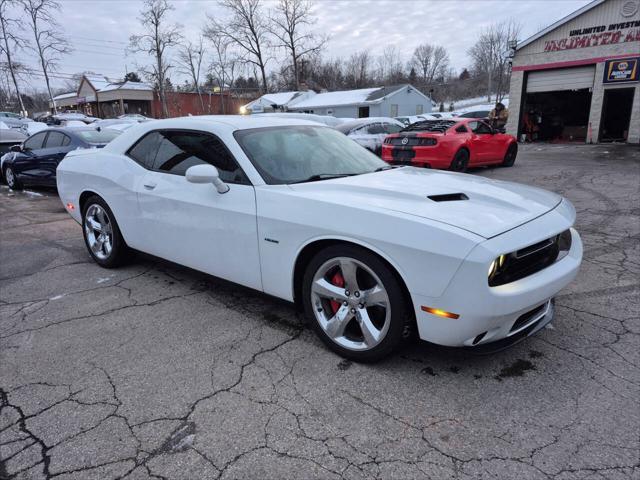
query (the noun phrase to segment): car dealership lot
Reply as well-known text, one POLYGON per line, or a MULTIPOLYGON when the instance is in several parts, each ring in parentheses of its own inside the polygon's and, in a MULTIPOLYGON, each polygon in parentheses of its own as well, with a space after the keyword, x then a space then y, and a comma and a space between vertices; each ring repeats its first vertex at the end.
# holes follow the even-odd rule
POLYGON ((482 357, 418 343, 375 365, 348 363, 324 348, 290 305, 187 269, 145 256, 119 270, 103 270, 92 262, 84 247, 80 227, 71 220, 52 191, 11 192, 3 185, 0 196, 0 478, 114 478, 129 474, 130 478, 415 478, 628 478, 639 475, 640 322, 638 308, 640 261, 640 150, 630 146, 525 145, 513 168, 480 170, 472 174, 529 183, 561 193, 574 203, 585 248, 584 261, 577 279, 557 297, 557 318, 551 327, 505 352, 482 357))

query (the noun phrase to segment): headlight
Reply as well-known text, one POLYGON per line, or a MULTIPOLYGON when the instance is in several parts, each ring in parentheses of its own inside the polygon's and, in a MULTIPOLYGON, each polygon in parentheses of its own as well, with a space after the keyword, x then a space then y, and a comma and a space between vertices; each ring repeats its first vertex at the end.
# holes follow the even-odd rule
POLYGON ((568 254, 572 244, 572 235, 570 229, 563 232, 557 236, 556 242, 558 247, 558 251, 559 251, 557 260, 564 258, 568 254))
POLYGON ((500 255, 499 257, 492 261, 489 268, 488 275, 489 280, 490 280, 503 268, 505 263, 506 257, 505 255, 500 255))

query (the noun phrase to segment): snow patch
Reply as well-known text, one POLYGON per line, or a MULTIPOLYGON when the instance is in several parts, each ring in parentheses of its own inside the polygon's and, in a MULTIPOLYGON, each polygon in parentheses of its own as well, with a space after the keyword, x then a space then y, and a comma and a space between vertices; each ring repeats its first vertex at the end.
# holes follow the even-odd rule
POLYGON ((96 283, 100 284, 108 281, 112 279, 115 275, 110 275, 112 276, 98 278, 96 282, 96 283))
POLYGON ((61 294, 50 298, 51 299, 48 299, 52 301, 60 299, 66 296, 66 294, 61 294))

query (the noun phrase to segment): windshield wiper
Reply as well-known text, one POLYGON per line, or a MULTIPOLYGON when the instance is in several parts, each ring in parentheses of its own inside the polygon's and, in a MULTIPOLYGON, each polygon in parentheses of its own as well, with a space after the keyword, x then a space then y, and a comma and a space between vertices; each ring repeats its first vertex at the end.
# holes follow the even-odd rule
POLYGON ((392 166, 388 165, 387 166, 383 166, 378 168, 373 171, 374 173, 377 172, 388 170, 393 168, 392 166))
POLYGON ((292 182, 288 184, 293 184, 310 182, 330 179, 341 178, 355 175, 359 175, 356 173, 352 173, 350 174, 316 174, 309 177, 305 179, 292 182))

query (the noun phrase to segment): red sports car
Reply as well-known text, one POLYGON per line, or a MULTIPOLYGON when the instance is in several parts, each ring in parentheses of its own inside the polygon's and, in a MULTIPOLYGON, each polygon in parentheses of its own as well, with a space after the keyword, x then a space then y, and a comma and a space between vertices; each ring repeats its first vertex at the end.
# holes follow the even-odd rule
POLYGON ((429 168, 448 169, 463 172, 469 167, 492 165, 513 166, 517 155, 517 143, 514 137, 494 130, 489 124, 479 119, 459 118, 429 120, 412 124, 399 133, 387 136, 382 146, 382 159, 392 164, 420 166, 429 168))

